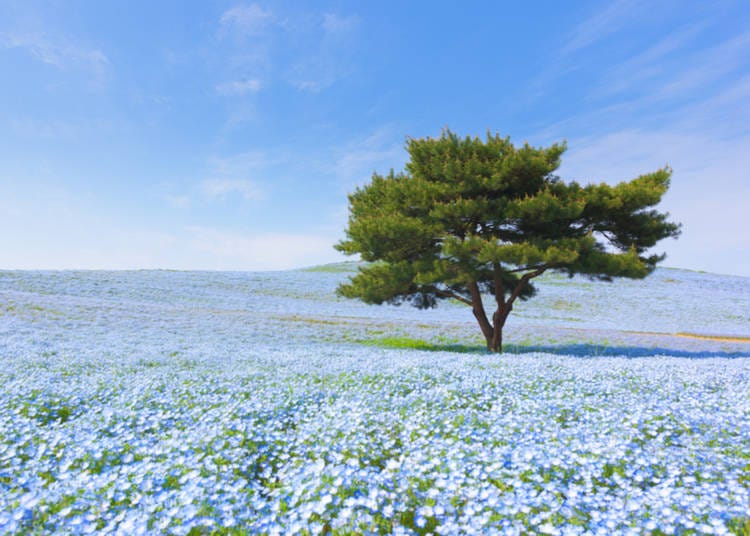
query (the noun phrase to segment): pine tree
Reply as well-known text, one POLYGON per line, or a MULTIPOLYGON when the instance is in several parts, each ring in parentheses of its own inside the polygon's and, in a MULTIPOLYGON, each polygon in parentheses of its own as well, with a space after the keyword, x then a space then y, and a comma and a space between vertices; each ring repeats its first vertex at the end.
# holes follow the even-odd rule
POLYGON ((470 307, 491 351, 502 352, 502 329, 516 301, 530 298, 537 292, 531 280, 549 271, 578 274, 609 282, 616 277, 643 278, 652 272, 665 255, 646 255, 646 251, 663 238, 679 236, 679 225, 668 221, 668 214, 653 210, 668 189, 671 170, 667 167, 618 185, 565 183, 554 175, 566 146, 563 142, 546 148, 514 147, 509 138, 488 134, 487 139, 460 137, 446 129, 439 138, 407 139, 407 148, 410 158, 403 173, 373 174, 372 181, 349 196, 350 214, 346 238, 334 247, 347 254, 359 254, 368 264, 338 290, 340 295, 373 304, 408 302, 419 308, 432 308, 442 299, 456 300, 470 307), (494 311, 489 317, 482 300, 483 292, 494 296, 494 311))

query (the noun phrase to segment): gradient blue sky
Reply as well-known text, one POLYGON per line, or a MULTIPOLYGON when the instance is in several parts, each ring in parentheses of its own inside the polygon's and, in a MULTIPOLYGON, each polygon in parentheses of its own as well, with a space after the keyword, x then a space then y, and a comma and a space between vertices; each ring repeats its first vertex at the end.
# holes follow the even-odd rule
POLYGON ((582 182, 626 180, 668 164, 674 169, 671 189, 661 206, 684 224, 683 236, 655 249, 668 252, 667 266, 750 276, 750 4, 746 1, 651 1, 647 0, 511 2, 345 2, 76 1, 0 1, 0 268, 154 268, 256 270, 296 267, 343 259, 330 247, 343 236, 347 215, 347 193, 369 180, 372 172, 404 167, 404 137, 437 136, 446 125, 459 134, 483 135, 489 130, 540 146, 564 139, 569 143, 559 175, 582 182))

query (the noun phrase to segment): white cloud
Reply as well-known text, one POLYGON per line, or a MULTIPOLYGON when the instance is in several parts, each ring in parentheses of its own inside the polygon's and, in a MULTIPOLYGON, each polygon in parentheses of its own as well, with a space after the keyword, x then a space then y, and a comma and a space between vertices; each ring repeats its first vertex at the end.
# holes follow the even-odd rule
POLYGON ((220 35, 226 35, 249 36, 258 34, 266 30, 274 18, 272 12, 264 9, 257 4, 252 4, 248 5, 239 5, 226 10, 222 15, 220 19, 220 35))
MULTIPOLYGON (((562 37, 560 45, 550 53, 546 67, 540 70, 530 81, 526 94, 522 98, 522 102, 528 106, 547 95, 551 84, 562 78, 572 77, 575 72, 587 70, 591 57, 582 57, 581 52, 620 32, 630 30, 636 25, 639 32, 643 31, 652 20, 664 15, 670 8, 669 4, 649 2, 642 0, 614 0, 607 3, 598 3, 592 4, 599 9, 582 20, 562 37)), ((616 86, 622 82, 608 79, 606 84, 616 86)), ((654 73, 640 73, 636 76, 650 76, 654 73)), ((600 94, 605 92, 600 88, 596 87, 600 94)))
POLYGON ((392 167, 398 171, 403 167, 406 160, 406 154, 403 137, 394 134, 394 129, 388 125, 379 128, 367 137, 353 141, 339 149, 334 166, 335 171, 347 190, 353 186, 368 182, 375 171, 381 174, 388 173, 392 167))
POLYGON ((93 73, 98 81, 102 81, 110 66, 110 62, 107 56, 99 49, 86 47, 74 42, 67 38, 36 32, 18 32, 0 32, 0 45, 4 48, 17 48, 25 50, 38 61, 55 67, 61 70, 80 69, 93 73))
POLYGON ((306 30, 309 34, 309 45, 301 53, 299 58, 288 71, 288 81, 292 86, 301 91, 317 93, 329 87, 338 81, 350 75, 356 67, 353 57, 359 23, 359 19, 356 15, 345 16, 329 12, 306 30))
MULTIPOLYGON (((683 235, 676 241, 668 240, 654 249, 668 253, 667 265, 750 276, 750 234, 740 231, 750 227, 747 207, 750 191, 747 171, 750 167, 750 77, 746 74, 750 56, 750 33, 716 34, 713 46, 694 49, 693 37, 714 27, 701 24, 680 29, 604 72, 600 83, 592 97, 610 97, 626 90, 639 96, 630 100, 602 101, 603 106, 585 108, 538 133, 536 140, 543 143, 568 138, 568 149, 559 173, 565 179, 612 182, 630 179, 668 164, 674 169, 671 187, 664 200, 662 209, 669 211, 675 221, 683 222, 683 235)), ((612 32, 620 27, 613 21, 612 32)))
MULTIPOLYGON (((706 27, 706 22, 682 27, 665 36, 655 44, 640 52, 628 59, 607 69, 602 77, 602 82, 595 92, 599 95, 608 96, 633 88, 642 89, 648 81, 661 79, 670 72, 664 67, 674 53, 684 53, 683 49, 691 44, 697 35, 706 27)), ((675 68, 676 62, 672 61, 668 66, 675 68)), ((685 62, 683 57, 682 61, 683 67, 691 62, 685 62)))
POLYGON ((244 100, 244 101, 232 103, 232 105, 229 109, 227 118, 223 128, 228 131, 241 126, 246 123, 255 121, 258 116, 258 107, 256 102, 244 100))
MULTIPOLYGON (((237 96, 259 91, 262 86, 260 79, 267 81, 279 75, 288 84, 300 91, 315 93, 321 92, 339 80, 351 74, 357 66, 352 59, 360 20, 356 15, 344 15, 336 13, 310 14, 299 10, 285 14, 276 14, 258 4, 242 4, 228 9, 220 17, 218 35, 223 41, 227 66, 232 78, 251 73, 254 80, 224 82, 216 85, 217 92, 224 96, 237 96)), ((250 116, 245 109, 238 113, 232 112, 233 122, 243 122, 250 116)))
POLYGON ((84 127, 67 121, 54 120, 48 121, 41 121, 28 118, 22 119, 14 119, 9 122, 9 126, 12 131, 19 136, 43 139, 58 140, 73 140, 78 138, 84 127))
POLYGON ((264 153, 260 151, 247 151, 233 155, 222 157, 214 157, 209 159, 208 163, 210 171, 209 176, 213 178, 228 180, 232 181, 237 180, 248 180, 249 176, 255 175, 266 167, 270 163, 264 153))
POLYGON ((728 39, 716 46, 703 51, 683 61, 683 69, 659 89, 657 97, 662 99, 671 98, 679 94, 692 94, 696 88, 704 88, 725 75, 742 67, 748 65, 748 57, 750 57, 750 31, 728 39))
POLYGON ((301 91, 313 93, 318 93, 333 83, 333 77, 326 77, 318 80, 300 80, 291 82, 293 86, 297 89, 301 91))
POLYGON ((273 80, 273 69, 272 52, 278 26, 272 13, 254 4, 249 6, 239 6, 228 10, 221 16, 219 36, 228 37, 221 45, 217 55, 223 63, 223 80, 214 84, 216 95, 233 98, 227 105, 228 116, 224 126, 228 128, 252 121, 256 118, 256 104, 251 97, 263 89, 267 81, 273 80))
POLYGON ((28 116, 11 118, 4 125, 0 121, 0 127, 4 127, 19 138, 28 138, 40 140, 51 140, 63 142, 77 141, 94 136, 99 137, 112 132, 113 126, 112 122, 105 118, 67 118, 63 120, 51 118, 43 119, 28 116))
POLYGON ((254 178, 265 172, 269 162, 265 155, 258 151, 250 151, 230 156, 210 158, 207 163, 207 169, 203 179, 196 180, 187 192, 167 194, 162 197, 169 206, 176 208, 188 208, 202 205, 201 201, 221 200, 236 195, 246 201, 256 201, 265 199, 266 193, 264 189, 254 178))
POLYGON ((242 233, 202 227, 192 227, 187 230, 191 236, 190 245, 197 251, 210 254, 211 262, 209 269, 228 270, 267 270, 286 269, 342 260, 342 256, 333 250, 334 239, 326 236, 303 234, 269 233, 242 233))
POLYGON ((638 14, 639 7, 643 4, 643 0, 615 0, 602 10, 595 13, 579 24, 570 32, 567 42, 562 47, 562 54, 569 54, 588 47, 620 30, 638 14))
POLYGON ((191 204, 191 200, 189 196, 185 195, 168 195, 164 197, 164 198, 170 206, 176 208, 185 209, 190 208, 191 204))
POLYGON ((263 198, 262 192, 252 181, 244 179, 229 179, 215 178, 202 181, 200 186, 202 191, 210 197, 223 197, 228 194, 237 193, 241 195, 245 200, 258 200, 263 198))
POLYGON ((215 89, 220 96, 241 96, 250 93, 258 92, 262 87, 262 82, 257 79, 251 79, 249 80, 239 80, 227 82, 216 85, 215 89))
MULTIPOLYGON (((639 41, 646 45, 629 55, 624 55, 634 46, 623 47, 613 54, 610 64, 599 72, 599 80, 586 97, 601 100, 625 94, 631 101, 617 104, 622 107, 642 109, 649 106, 658 114, 680 100, 694 100, 696 96, 714 91, 715 86, 746 71, 750 63, 750 32, 746 31, 733 34, 721 24, 718 16, 703 17, 697 22, 681 25, 654 41, 648 39, 639 41)), ((670 15, 668 3, 656 5, 639 0, 616 0, 578 25, 570 34, 558 57, 532 81, 532 95, 537 98, 545 94, 544 86, 583 67, 587 60, 577 53, 621 31, 642 33, 670 15)))
POLYGON ((333 13, 324 14, 322 26, 327 36, 342 36, 354 32, 357 28, 359 24, 359 19, 356 15, 344 16, 333 13))

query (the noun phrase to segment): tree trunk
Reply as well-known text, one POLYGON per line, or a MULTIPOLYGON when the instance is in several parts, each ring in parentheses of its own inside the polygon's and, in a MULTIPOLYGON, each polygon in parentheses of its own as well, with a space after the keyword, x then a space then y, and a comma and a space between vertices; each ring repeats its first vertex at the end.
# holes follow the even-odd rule
POLYGON ((509 298, 505 300, 505 289, 502 281, 500 264, 495 263, 493 267, 494 271, 495 299, 498 306, 492 317, 491 325, 482 303, 479 287, 476 281, 470 281, 468 287, 471 297, 470 302, 475 316, 479 324, 486 341, 488 352, 502 353, 502 332, 506 320, 513 308, 513 304, 520 295, 530 280, 542 274, 547 270, 546 265, 522 276, 509 298))
POLYGON ((492 318, 492 325, 482 311, 475 310, 474 314, 477 319, 486 341, 487 351, 495 353, 502 353, 502 333, 504 325, 513 306, 506 306, 495 311, 492 318))
POLYGON ((484 336, 487 344, 487 348, 490 352, 494 351, 492 345, 494 338, 494 329, 490 324, 483 310, 479 310, 475 308, 473 311, 474 315, 476 318, 484 336))
POLYGON ((507 305, 504 307, 498 307, 498 308, 493 315, 493 320, 492 337, 490 341, 488 338, 488 349, 493 352, 502 353, 502 333, 504 325, 509 314, 512 309, 512 305, 507 305))
POLYGON ((487 339, 487 347, 489 352, 498 353, 502 353, 502 327, 495 327, 491 338, 487 339))
POLYGON ((492 347, 492 343, 494 336, 494 330, 488 319, 483 305, 479 288, 475 280, 468 283, 468 287, 471 297, 472 311, 486 340, 488 351, 494 351, 492 347))

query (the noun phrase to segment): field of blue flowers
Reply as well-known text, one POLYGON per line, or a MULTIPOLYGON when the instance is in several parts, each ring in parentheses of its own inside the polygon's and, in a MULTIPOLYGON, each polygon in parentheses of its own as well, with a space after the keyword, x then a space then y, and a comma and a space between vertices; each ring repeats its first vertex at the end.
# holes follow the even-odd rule
POLYGON ((166 272, 0 272, 0 534, 35 534, 750 534, 750 279, 662 269, 644 281, 598 283, 555 276, 541 278, 539 297, 518 306, 505 329, 509 352, 500 356, 484 353, 469 310, 455 303, 426 312, 404 307, 373 307, 336 298, 334 288, 352 272, 352 264, 272 273, 166 272))

